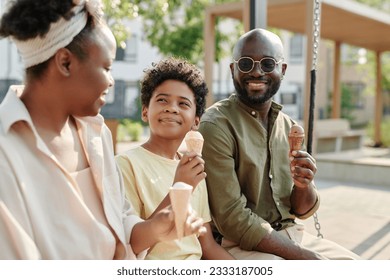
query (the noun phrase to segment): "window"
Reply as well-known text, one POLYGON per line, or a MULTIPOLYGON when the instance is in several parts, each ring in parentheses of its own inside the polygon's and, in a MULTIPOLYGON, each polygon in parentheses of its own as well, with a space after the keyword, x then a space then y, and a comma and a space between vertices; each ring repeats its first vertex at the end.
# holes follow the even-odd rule
POLYGON ((114 87, 110 87, 105 99, 107 104, 111 104, 114 103, 115 99, 115 89, 114 87))
POLYGON ((132 34, 127 40, 126 45, 124 57, 124 60, 130 62, 135 63, 137 62, 138 46, 138 42, 137 40, 138 38, 136 34, 132 34))
POLYGON ((298 64, 303 62, 303 36, 300 34, 294 34, 290 39, 290 59, 289 59, 291 63, 298 64))
POLYGON ((297 104, 297 94, 296 92, 292 92, 290 93, 282 93, 281 96, 281 104, 284 105, 293 105, 297 104))
POLYGON ((125 112, 127 116, 129 116, 137 118, 138 113, 140 116, 140 113, 138 109, 140 107, 138 98, 139 96, 139 90, 138 85, 128 85, 125 90, 125 102, 124 107, 125 105, 125 112))

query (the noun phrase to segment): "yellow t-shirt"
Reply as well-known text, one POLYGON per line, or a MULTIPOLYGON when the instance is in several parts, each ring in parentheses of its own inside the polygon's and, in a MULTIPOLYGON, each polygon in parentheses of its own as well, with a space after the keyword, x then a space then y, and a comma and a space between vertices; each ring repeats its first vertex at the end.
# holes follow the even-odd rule
MULTIPOLYGON (((172 185, 176 170, 179 161, 165 158, 150 152, 142 147, 137 147, 117 156, 116 160, 122 172, 127 197, 134 209, 142 219, 147 219, 154 211, 167 194, 172 185)), ((191 235, 178 240, 164 242, 160 242, 150 249, 145 259, 160 260, 200 259, 202 255, 201 247, 197 237, 195 235, 191 235)), ((192 195, 191 206, 205 222, 211 221, 206 184, 204 179, 196 188, 192 195)))

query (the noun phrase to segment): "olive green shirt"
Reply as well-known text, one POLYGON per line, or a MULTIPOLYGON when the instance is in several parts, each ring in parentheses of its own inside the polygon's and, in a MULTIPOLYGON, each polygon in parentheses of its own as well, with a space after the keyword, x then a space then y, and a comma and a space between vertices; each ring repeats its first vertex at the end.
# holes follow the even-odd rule
MULTIPOLYGON (((205 161, 206 180, 208 189, 211 213, 216 227, 224 237, 238 244, 242 249, 253 250, 265 235, 272 229, 270 224, 288 219, 294 219, 296 215, 291 212, 290 196, 292 191, 293 185, 290 171, 288 133, 294 121, 281 111, 282 106, 273 101, 269 115, 269 126, 270 136, 258 120, 258 112, 240 102, 234 93, 227 99, 219 101, 209 108, 202 117, 199 130, 203 135, 205 141, 202 154, 205 161)), ((312 215, 317 209, 319 205, 319 199, 316 204, 308 213, 298 218, 306 218, 312 215)), ((288 226, 291 222, 283 225, 288 226)))

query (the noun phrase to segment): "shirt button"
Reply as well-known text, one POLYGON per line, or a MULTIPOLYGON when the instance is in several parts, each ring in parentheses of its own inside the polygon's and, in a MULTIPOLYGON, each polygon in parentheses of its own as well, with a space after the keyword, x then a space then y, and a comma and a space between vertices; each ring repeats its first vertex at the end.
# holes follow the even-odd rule
POLYGON ((257 112, 253 111, 250 113, 254 116, 257 114, 255 113, 257 112))

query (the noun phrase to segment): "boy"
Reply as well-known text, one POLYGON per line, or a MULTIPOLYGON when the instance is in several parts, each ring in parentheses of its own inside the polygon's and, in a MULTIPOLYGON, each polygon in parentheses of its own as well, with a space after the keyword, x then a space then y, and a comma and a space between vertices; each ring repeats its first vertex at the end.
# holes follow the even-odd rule
POLYGON ((155 212, 170 203, 168 193, 170 186, 179 181, 192 185, 194 189, 192 195, 191 206, 205 222, 207 231, 204 235, 197 237, 193 235, 176 240, 160 242, 148 251, 146 259, 234 259, 229 253, 216 243, 212 235, 210 226, 207 222, 211 220, 209 210, 203 159, 195 153, 179 154, 178 150, 187 132, 191 130, 197 130, 201 116, 205 109, 205 97, 208 91, 207 87, 198 69, 184 60, 169 58, 160 62, 147 70, 141 83, 142 121, 149 122, 150 136, 147 142, 136 148, 117 156, 117 162, 123 175, 127 196, 142 219, 150 219, 155 212))

